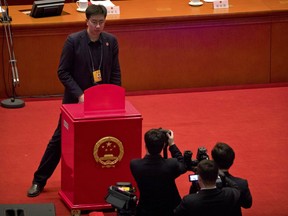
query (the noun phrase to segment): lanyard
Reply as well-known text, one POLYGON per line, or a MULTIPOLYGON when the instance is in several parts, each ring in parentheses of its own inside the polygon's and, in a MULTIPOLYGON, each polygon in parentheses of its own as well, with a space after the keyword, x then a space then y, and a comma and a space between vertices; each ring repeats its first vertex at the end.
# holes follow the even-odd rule
MULTIPOLYGON (((100 44, 101 50, 100 60, 99 67, 99 71, 102 65, 103 55, 103 48, 102 43, 100 44)), ((89 51, 90 59, 92 64, 92 68, 94 72, 95 70, 92 54, 90 49, 90 45, 89 47, 89 51)))

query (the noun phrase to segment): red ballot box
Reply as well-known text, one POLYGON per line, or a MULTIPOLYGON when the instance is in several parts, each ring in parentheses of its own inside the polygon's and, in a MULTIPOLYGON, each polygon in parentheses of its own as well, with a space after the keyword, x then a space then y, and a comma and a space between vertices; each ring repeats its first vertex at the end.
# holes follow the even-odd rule
POLYGON ((125 100, 125 90, 121 87, 109 84, 104 84, 87 89, 84 93, 85 101, 83 104, 63 104, 61 108, 62 120, 62 146, 61 169, 61 188, 59 195, 68 207, 73 210, 95 210, 109 208, 112 206, 105 201, 109 186, 114 185, 118 182, 131 182, 134 187, 136 185, 129 168, 131 159, 141 157, 142 117, 140 113, 134 108, 132 104, 125 100))

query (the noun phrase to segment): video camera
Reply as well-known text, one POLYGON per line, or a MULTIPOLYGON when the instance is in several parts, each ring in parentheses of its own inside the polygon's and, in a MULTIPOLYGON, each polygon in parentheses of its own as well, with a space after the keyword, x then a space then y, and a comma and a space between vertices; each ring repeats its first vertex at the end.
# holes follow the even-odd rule
POLYGON ((199 147, 197 151, 196 159, 194 160, 192 159, 192 155, 193 155, 192 151, 188 150, 184 151, 184 161, 186 165, 187 169, 187 170, 192 171, 196 173, 197 171, 197 166, 200 161, 204 160, 208 160, 209 158, 208 154, 207 153, 207 149, 204 147, 199 147))
POLYGON ((135 194, 135 189, 130 182, 117 182, 116 185, 113 185, 108 188, 108 194, 105 198, 106 202, 110 204, 115 208, 117 212, 117 216, 134 216, 136 213, 137 198, 135 194))

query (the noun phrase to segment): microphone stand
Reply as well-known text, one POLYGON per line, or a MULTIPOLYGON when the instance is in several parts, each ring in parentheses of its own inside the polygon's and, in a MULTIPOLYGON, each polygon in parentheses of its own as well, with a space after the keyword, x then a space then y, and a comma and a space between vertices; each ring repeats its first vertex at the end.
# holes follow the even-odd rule
POLYGON ((6 108, 21 108, 25 106, 25 104, 23 100, 17 99, 15 97, 15 89, 18 84, 19 86, 19 79, 15 56, 13 46, 13 39, 11 31, 11 17, 9 16, 8 9, 8 5, 6 0, 4 0, 5 8, 5 10, 3 9, 1 0, 0 1, 0 6, 2 10, 2 17, 0 18, 2 23, 4 27, 7 44, 9 55, 10 60, 9 61, 11 65, 12 73, 12 96, 10 99, 6 99, 1 101, 1 105, 6 108))

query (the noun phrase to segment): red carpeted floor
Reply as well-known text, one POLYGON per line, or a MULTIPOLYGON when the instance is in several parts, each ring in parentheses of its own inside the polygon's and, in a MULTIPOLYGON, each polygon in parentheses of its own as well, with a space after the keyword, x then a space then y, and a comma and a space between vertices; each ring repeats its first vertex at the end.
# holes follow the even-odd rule
MULTIPOLYGON (((183 150, 191 150, 196 154, 198 146, 205 146, 209 152, 217 141, 222 141, 231 145, 236 152, 236 161, 231 171, 233 175, 241 176, 248 179, 253 198, 253 205, 251 209, 243 210, 243 216, 288 216, 288 200, 287 196, 288 188, 288 87, 267 88, 217 91, 205 92, 195 92, 163 94, 130 96, 125 97, 139 110, 143 117, 143 133, 149 129, 161 127, 174 130, 176 144, 183 150)), ((55 203, 57 216, 69 216, 70 212, 59 198, 58 192, 60 188, 60 164, 41 195, 35 198, 26 198, 26 192, 31 183, 33 173, 37 167, 47 143, 55 128, 60 111, 61 99, 55 100, 26 100, 26 107, 19 109, 10 109, 0 108, 0 132, 2 156, 0 158, 0 204, 49 203, 55 203)), ((181 194, 186 195, 189 189, 188 172, 176 180, 181 194)), ((143 154, 146 152, 143 145, 143 154)))

